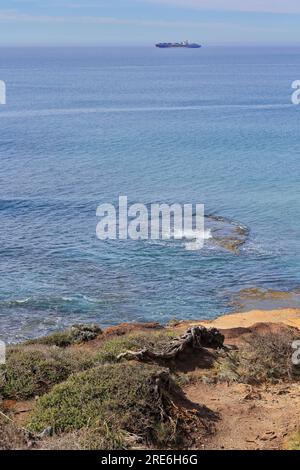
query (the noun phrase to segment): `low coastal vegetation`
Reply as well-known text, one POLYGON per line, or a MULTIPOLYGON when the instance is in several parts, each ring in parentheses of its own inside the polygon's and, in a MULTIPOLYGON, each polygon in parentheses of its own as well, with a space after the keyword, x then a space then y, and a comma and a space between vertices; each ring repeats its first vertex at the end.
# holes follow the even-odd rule
POLYGON ((125 335, 110 338, 104 341, 96 355, 96 361, 102 364, 109 362, 114 363, 119 361, 118 356, 125 351, 130 350, 138 350, 144 348, 150 349, 163 350, 174 336, 174 332, 165 331, 161 331, 132 333, 125 335))
POLYGON ((27 447, 27 440, 24 431, 17 426, 11 421, 0 415, 0 450, 21 450, 27 447))
POLYGON ((29 429, 39 433, 50 426, 57 435, 83 429, 84 447, 95 446, 94 437, 105 448, 126 448, 128 439, 146 445, 161 447, 179 445, 185 436, 184 429, 185 424, 173 402, 176 398, 176 386, 170 376, 168 371, 153 365, 128 364, 107 364, 95 367, 85 372, 78 374, 74 374, 65 382, 54 387, 51 392, 45 395, 39 400, 30 420, 29 429), (87 428, 90 428, 91 442, 87 442, 87 428))
MULTIPOLYGON (((95 325, 76 325, 65 332, 57 333, 8 348, 6 365, 0 368, 0 449, 21 448, 44 449, 87 449, 174 448, 197 448, 215 433, 220 416, 218 412, 206 407, 207 397, 200 387, 221 387, 224 382, 229 386, 237 383, 258 386, 265 384, 296 383, 298 379, 297 369, 293 366, 291 360, 293 340, 298 339, 298 330, 281 325, 277 328, 266 328, 262 325, 250 330, 241 328, 237 332, 227 330, 225 336, 215 328, 191 327, 187 329, 183 323, 177 321, 167 327, 123 325, 103 331, 95 325), (184 393, 189 386, 201 394, 201 400, 196 403, 190 401, 184 393), (29 411, 22 415, 21 424, 16 418, 16 410, 21 403, 29 404, 29 411), (233 337, 235 344, 229 345, 233 337)), ((299 434, 295 432, 286 441, 286 448, 300 448, 299 434)))
POLYGON ((31 345, 34 344, 63 347, 67 347, 73 344, 78 344, 90 341, 96 338, 102 332, 100 328, 96 325, 87 325, 75 324, 69 329, 65 331, 61 332, 55 332, 47 336, 27 341, 25 344, 31 345))
POLYGON ((6 365, 0 371, 0 387, 2 398, 19 399, 26 400, 42 394, 48 391, 54 384, 59 383, 66 379, 71 373, 78 372, 90 368, 94 363, 94 357, 89 353, 85 351, 73 350, 61 350, 61 348, 38 345, 33 346, 23 346, 12 347, 8 349, 6 365))
POLYGON ((299 338, 299 334, 294 328, 283 328, 276 332, 269 332, 259 335, 253 334, 244 339, 238 349, 229 352, 223 359, 219 360, 216 366, 218 378, 222 380, 252 384, 257 384, 267 382, 274 382, 292 380, 296 380, 299 372, 294 366, 291 359, 293 354, 292 343, 299 338))

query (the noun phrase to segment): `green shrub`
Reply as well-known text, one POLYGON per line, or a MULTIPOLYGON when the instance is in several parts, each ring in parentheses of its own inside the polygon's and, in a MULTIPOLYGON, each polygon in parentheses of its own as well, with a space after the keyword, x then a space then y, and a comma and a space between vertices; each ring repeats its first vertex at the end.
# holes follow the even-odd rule
POLYGON ((161 349, 170 342, 170 332, 158 332, 136 333, 126 335, 112 338, 107 340, 101 345, 100 350, 96 355, 97 361, 102 364, 109 362, 117 362, 117 356, 121 353, 130 350, 136 351, 143 348, 153 349, 157 350, 161 349))
POLYGON ((24 344, 31 344, 54 345, 60 347, 66 347, 75 344, 83 343, 94 339, 102 333, 102 330, 96 325, 89 325, 75 324, 69 329, 63 332, 55 332, 45 337, 39 338, 32 340, 26 341, 28 342, 24 344))
MULTIPOLYGON (((89 428, 91 433, 100 436, 101 446, 105 448, 107 441, 117 449, 125 445, 121 437, 125 432, 138 436, 146 443, 154 443, 158 445, 173 445, 178 439, 180 432, 180 426, 176 418, 172 419, 169 413, 171 406, 170 396, 173 384, 168 373, 164 369, 146 364, 130 363, 108 364, 99 366, 82 373, 74 374, 65 382, 54 387, 51 392, 39 399, 31 417, 29 428, 34 431, 39 432, 50 425, 56 434, 67 433, 75 430, 89 428), (157 387, 160 382, 160 389, 158 394, 157 387), (92 431, 100 427, 100 432, 92 431)), ((88 439, 87 447, 91 446, 92 439, 88 439)))
POLYGON ((64 348, 72 344, 72 339, 68 330, 63 332, 55 332, 47 336, 31 340, 29 340, 24 344, 27 345, 42 345, 55 346, 59 347, 64 348))
POLYGON ((63 381, 73 372, 81 371, 93 366, 94 362, 94 358, 91 354, 77 350, 62 350, 56 347, 40 346, 25 346, 20 347, 13 347, 8 350, 6 366, 2 366, 0 385, 0 393, 4 398, 23 399, 27 399, 44 393, 50 389, 53 385, 63 381))

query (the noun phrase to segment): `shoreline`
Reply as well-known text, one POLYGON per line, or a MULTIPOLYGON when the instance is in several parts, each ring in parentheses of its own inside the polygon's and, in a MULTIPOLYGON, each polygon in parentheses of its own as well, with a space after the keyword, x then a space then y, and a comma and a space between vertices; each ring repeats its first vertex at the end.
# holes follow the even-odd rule
MULTIPOLYGON (((176 317, 165 323, 161 323, 157 320, 153 320, 136 322, 121 322, 114 324, 103 326, 96 322, 86 324, 94 324, 104 332, 117 330, 124 327, 130 329, 142 328, 151 329, 153 324, 162 329, 171 329, 177 331, 183 328, 188 328, 192 326, 202 326, 208 328, 215 328, 223 330, 228 330, 238 328, 249 328, 259 323, 270 324, 280 324, 298 329, 300 330, 300 307, 288 307, 268 309, 263 309, 257 308, 245 311, 235 311, 223 314, 212 319, 196 319, 190 320, 180 319, 176 317)), ((46 332, 45 334, 7 343, 7 346, 21 346, 31 341, 37 341, 52 335, 63 333, 72 327, 72 324, 59 329, 46 332)), ((85 324, 84 322, 79 324, 85 324)))
MULTIPOLYGON (((137 327, 147 328, 147 324, 151 330, 151 325, 158 325, 163 329, 173 329, 178 331, 184 327, 187 328, 193 326, 202 326, 208 328, 215 328, 223 330, 238 328, 249 328, 256 324, 261 323, 269 324, 273 323, 293 327, 300 330, 300 307, 290 306, 280 307, 267 309, 261 308, 255 308, 247 310, 238 311, 234 311, 222 314, 212 319, 186 319, 175 317, 167 322, 161 323, 157 320, 139 321, 127 322, 129 321, 115 323, 104 326, 97 322, 80 322, 80 324, 93 324, 105 331, 116 330, 124 326, 135 329, 137 327)), ((21 346, 29 341, 37 341, 55 334, 61 334, 72 327, 72 323, 68 326, 64 326, 58 329, 48 331, 43 334, 22 339, 6 342, 7 346, 21 346)))

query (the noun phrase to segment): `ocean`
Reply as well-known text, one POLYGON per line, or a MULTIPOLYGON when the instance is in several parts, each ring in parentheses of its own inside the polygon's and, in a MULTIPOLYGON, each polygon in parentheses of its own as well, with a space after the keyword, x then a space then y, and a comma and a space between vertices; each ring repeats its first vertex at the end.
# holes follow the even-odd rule
POLYGON ((223 48, 205 47, 199 50, 142 48, 0 48, 0 77, 7 85, 7 103, 0 111, 0 339, 16 342, 75 324, 95 322, 105 327, 122 322, 145 321, 166 322, 173 318, 186 319, 212 318, 234 310, 234 301, 239 292, 246 290, 295 292, 299 287, 300 260, 299 247, 300 223, 300 156, 299 139, 300 107, 291 104, 292 82, 300 78, 300 48, 223 48), (186 250, 184 242, 164 241, 101 241, 96 238, 96 208, 101 203, 117 203, 119 195, 126 195, 130 203, 201 203, 205 204, 206 222, 213 232, 202 250, 186 250), (231 249, 237 235, 243 237, 238 249, 231 249))

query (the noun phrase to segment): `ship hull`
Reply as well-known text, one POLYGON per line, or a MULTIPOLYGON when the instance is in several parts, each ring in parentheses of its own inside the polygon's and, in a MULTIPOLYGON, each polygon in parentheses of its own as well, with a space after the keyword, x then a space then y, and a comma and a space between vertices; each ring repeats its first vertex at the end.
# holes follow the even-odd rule
POLYGON ((189 45, 181 44, 168 44, 160 43, 155 45, 157 46, 155 47, 163 49, 168 48, 185 48, 196 49, 201 48, 201 45, 197 44, 187 44, 189 45))

